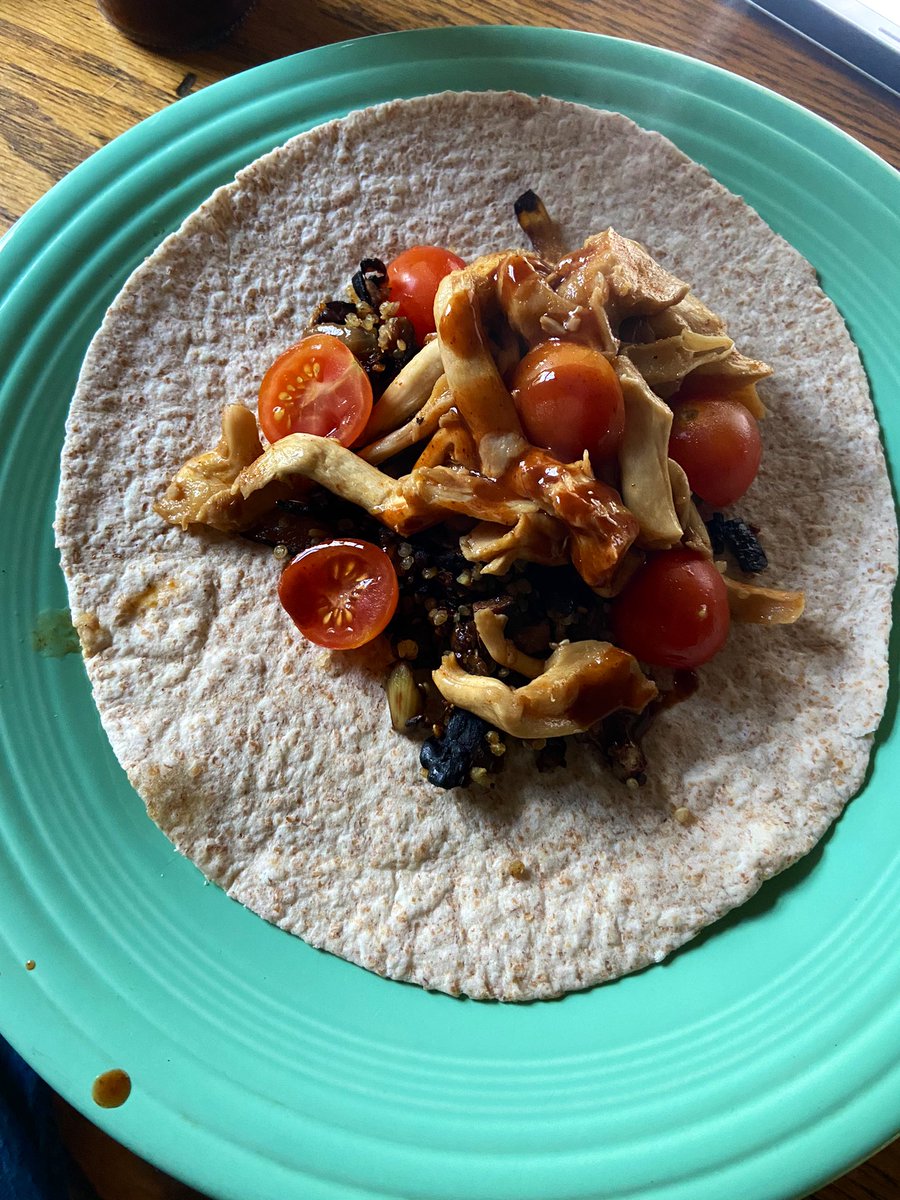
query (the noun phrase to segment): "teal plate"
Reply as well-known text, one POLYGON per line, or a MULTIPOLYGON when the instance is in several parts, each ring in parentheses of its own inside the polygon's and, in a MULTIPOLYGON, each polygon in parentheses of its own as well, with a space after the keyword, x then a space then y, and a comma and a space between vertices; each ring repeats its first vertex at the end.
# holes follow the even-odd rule
POLYGON ((873 1152, 900 1129, 900 813, 891 783, 897 779, 896 683, 866 788, 815 852, 662 966, 561 1001, 513 1007, 448 998, 380 979, 269 927, 204 881, 151 824, 108 749, 78 656, 44 658, 31 647, 37 615, 66 605, 50 531, 65 413, 83 351, 127 273, 202 199, 247 162, 301 130, 365 104, 449 88, 515 88, 617 109, 666 134, 749 202, 814 264, 861 347, 894 461, 900 444, 900 362, 894 349, 900 314, 900 176, 834 128, 769 92, 707 65, 644 46, 559 30, 481 28, 404 33, 322 48, 258 68, 187 98, 117 139, 53 189, 15 227, 0 252, 2 399, 2 739, 0 1017, 5 1035, 55 1088, 120 1140, 168 1171, 222 1200, 332 1200, 371 1197, 651 1200, 783 1200, 803 1194, 873 1152), (102 1111, 90 1101, 93 1077, 113 1066, 128 1070, 134 1090, 123 1108, 102 1111))

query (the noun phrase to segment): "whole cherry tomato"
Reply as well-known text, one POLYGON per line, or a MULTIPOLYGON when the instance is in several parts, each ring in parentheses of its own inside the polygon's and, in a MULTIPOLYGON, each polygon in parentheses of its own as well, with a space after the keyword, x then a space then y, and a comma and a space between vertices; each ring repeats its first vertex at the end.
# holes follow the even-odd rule
POLYGON ((718 570, 711 561, 685 547, 650 554, 611 605, 613 642, 644 662, 655 665, 692 669, 710 660, 725 645, 730 625, 730 614, 726 587, 718 570))
POLYGON ((693 492, 709 503, 718 507, 728 506, 742 497, 756 477, 761 459, 761 441, 757 421, 740 402, 732 400, 697 398, 674 403, 672 428, 669 443, 669 456, 684 469, 693 492))
POLYGON ((573 462, 581 458, 586 449, 595 464, 616 454, 624 429, 624 401, 618 377, 609 362, 598 350, 576 343, 550 339, 529 351, 516 367, 511 382, 511 390, 526 437, 533 444, 548 450, 563 462, 573 462))
POLYGON ((465 266, 464 260, 448 250, 436 246, 420 245, 405 250, 387 265, 387 275, 390 288, 390 300, 399 304, 399 315, 408 318, 412 324, 420 345, 428 334, 435 332, 434 309, 435 296, 441 280, 450 273, 465 266))

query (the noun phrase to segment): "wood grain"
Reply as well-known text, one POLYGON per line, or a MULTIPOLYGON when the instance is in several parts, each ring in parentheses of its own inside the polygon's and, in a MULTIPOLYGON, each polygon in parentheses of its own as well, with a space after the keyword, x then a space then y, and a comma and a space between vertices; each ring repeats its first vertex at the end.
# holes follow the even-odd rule
MULTIPOLYGON (((260 0, 239 28, 221 46, 171 57, 131 45, 100 16, 91 0, 0 0, 0 233, 61 178, 108 141, 184 95, 249 67, 315 46, 365 34, 420 27, 467 24, 553 25, 628 38, 672 49, 725 68, 781 93, 838 125, 896 167, 900 167, 900 105, 893 96, 738 0, 621 0, 613 6, 587 0, 559 0, 549 12, 539 0, 301 0, 260 0)), ((197 1195, 130 1154, 65 1105, 60 1106, 61 1130, 100 1200, 186 1200, 197 1195)), ((895 1143, 838 1181, 820 1189, 811 1200, 898 1200, 900 1196, 900 1143, 895 1143)))

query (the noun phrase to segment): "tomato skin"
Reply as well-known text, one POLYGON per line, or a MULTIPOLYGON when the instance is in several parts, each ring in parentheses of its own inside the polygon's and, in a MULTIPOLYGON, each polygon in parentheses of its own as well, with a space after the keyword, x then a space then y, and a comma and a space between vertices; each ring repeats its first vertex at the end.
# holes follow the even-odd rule
POLYGON ((549 339, 530 350, 516 367, 511 382, 511 391, 527 438, 532 444, 546 449, 563 462, 569 463, 580 459, 586 449, 595 464, 616 455, 624 430, 624 401, 618 377, 607 359, 595 349, 578 343, 549 339))
POLYGON ((300 432, 333 438, 348 447, 361 435, 371 414, 373 395, 369 379, 349 348, 337 338, 327 334, 315 334, 306 337, 282 353, 268 369, 260 386, 258 406, 260 426, 267 439, 274 442, 287 435, 300 432))
POLYGON ((439 284, 446 275, 465 266, 465 261, 445 248, 427 245, 418 245, 405 250, 388 264, 387 271, 391 301, 399 304, 399 315, 410 319, 420 346, 428 334, 435 332, 434 303, 439 284))
POLYGON ((714 564, 694 551, 680 547, 650 555, 611 604, 613 642, 642 661, 653 665, 692 669, 709 661, 725 644, 731 624, 726 585, 714 564))
POLYGON ((378 547, 368 542, 352 539, 340 539, 310 547, 293 558, 281 575, 277 592, 283 607, 304 636, 318 645, 337 650, 356 649, 377 637, 389 623, 397 607, 399 590, 396 572, 388 555, 378 547))
POLYGON ((742 497, 756 477, 761 459, 761 441, 757 421, 738 400, 696 398, 674 403, 673 422, 669 443, 669 456, 684 469, 693 492, 712 505, 722 507, 730 505, 742 497))

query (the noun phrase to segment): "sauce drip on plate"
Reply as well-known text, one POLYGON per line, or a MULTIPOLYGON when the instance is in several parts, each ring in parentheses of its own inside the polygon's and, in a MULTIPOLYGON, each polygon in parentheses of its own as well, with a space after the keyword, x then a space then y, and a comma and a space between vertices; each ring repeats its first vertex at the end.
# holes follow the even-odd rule
POLYGON ((92 1086, 92 1098, 97 1105, 104 1108, 113 1108, 120 1107, 129 1097, 131 1090, 131 1079, 127 1072, 117 1067, 104 1072, 95 1079, 92 1086))

